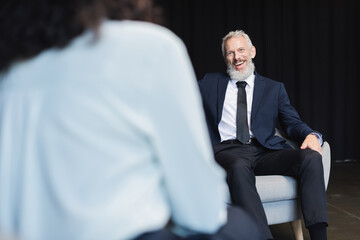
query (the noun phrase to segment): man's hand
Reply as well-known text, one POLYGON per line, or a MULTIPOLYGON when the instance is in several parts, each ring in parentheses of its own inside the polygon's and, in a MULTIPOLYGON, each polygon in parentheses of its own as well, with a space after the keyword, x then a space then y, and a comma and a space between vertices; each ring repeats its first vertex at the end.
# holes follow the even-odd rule
POLYGON ((320 145, 319 141, 315 135, 311 134, 309 134, 305 139, 302 144, 300 148, 300 149, 304 149, 308 148, 316 151, 320 153, 321 154, 322 149, 320 145))

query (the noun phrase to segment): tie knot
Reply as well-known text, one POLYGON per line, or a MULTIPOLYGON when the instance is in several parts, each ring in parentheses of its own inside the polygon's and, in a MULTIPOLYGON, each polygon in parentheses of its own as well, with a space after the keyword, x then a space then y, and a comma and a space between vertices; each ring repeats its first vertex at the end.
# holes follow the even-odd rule
POLYGON ((246 81, 239 81, 237 82, 236 83, 237 87, 239 88, 240 87, 244 88, 246 85, 247 84, 246 81))

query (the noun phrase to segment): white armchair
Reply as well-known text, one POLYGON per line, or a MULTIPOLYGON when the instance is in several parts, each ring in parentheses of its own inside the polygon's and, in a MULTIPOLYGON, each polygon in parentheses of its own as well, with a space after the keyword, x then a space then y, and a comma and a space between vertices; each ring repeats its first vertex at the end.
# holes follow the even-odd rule
MULTIPOLYGON (((297 183, 295 179, 291 177, 276 175, 270 175, 266 176, 256 176, 256 186, 264 207, 268 222, 269 225, 291 222, 291 224, 296 240, 303 240, 303 236, 301 222, 302 212, 301 214, 300 200, 298 194, 297 183)), ((329 144, 325 141, 322 147, 322 156, 324 171, 324 175, 325 187, 327 188, 330 173, 331 157, 329 144)), ((299 147, 292 142, 288 142, 294 147, 299 147)))

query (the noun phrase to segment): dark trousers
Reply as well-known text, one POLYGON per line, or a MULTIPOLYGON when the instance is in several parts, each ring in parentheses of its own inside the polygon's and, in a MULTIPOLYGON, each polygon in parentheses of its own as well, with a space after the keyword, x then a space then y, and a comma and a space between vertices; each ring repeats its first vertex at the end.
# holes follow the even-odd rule
POLYGON ((238 207, 232 206, 228 208, 228 218, 226 224, 219 229, 216 233, 212 234, 199 234, 193 235, 186 237, 182 237, 178 236, 173 233, 167 228, 160 229, 156 231, 145 233, 134 239, 135 240, 265 240, 266 238, 261 232, 258 226, 252 218, 244 211, 238 207))
POLYGON ((323 173, 322 157, 318 152, 308 149, 303 150, 297 149, 269 150, 255 140, 250 144, 241 144, 240 142, 222 143, 214 146, 215 156, 216 161, 227 171, 227 180, 230 192, 232 203, 241 207, 253 217, 261 228, 263 233, 270 239, 272 236, 268 226, 266 216, 259 196, 256 189, 255 180, 255 175, 280 175, 291 176, 297 179, 298 183, 304 220, 306 227, 319 223, 328 223, 326 203, 326 196, 323 173))

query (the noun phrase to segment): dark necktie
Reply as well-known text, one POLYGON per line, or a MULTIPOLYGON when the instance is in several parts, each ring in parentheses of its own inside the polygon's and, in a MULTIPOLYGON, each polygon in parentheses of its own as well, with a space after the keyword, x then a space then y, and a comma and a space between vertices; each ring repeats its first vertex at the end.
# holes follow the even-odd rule
POLYGON ((247 119, 247 105, 246 94, 245 90, 246 82, 244 81, 239 81, 236 83, 238 88, 237 104, 236 123, 237 139, 242 143, 244 144, 248 142, 250 137, 249 134, 249 129, 247 119))

